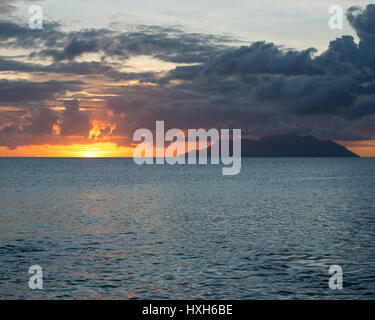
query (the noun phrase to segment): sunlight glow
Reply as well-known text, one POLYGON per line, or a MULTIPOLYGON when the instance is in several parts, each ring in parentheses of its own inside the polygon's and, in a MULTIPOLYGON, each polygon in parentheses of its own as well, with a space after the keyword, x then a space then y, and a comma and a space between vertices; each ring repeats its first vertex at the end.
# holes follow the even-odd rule
POLYGON ((6 147, 0 147, 0 157, 80 157, 87 158, 110 157, 132 157, 133 153, 133 147, 128 147, 118 146, 114 143, 108 143, 81 144, 65 145, 38 145, 20 146, 15 149, 10 149, 6 147))
POLYGON ((94 151, 86 151, 84 154, 84 156, 90 158, 94 158, 98 157, 98 152, 94 151))
POLYGON ((364 140, 360 141, 334 141, 344 146, 349 150, 353 152, 362 157, 375 157, 375 140, 364 140))

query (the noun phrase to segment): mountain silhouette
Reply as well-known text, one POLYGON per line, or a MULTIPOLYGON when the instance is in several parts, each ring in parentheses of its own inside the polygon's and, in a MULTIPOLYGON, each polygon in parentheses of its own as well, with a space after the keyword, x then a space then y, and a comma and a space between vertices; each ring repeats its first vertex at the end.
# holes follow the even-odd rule
MULTIPOLYGON (((359 156, 345 148, 345 147, 329 140, 320 140, 310 135, 305 136, 291 135, 277 135, 275 136, 265 136, 258 141, 246 139, 242 139, 241 148, 241 156, 244 157, 359 157, 359 156)), ((207 148, 207 156, 211 157, 211 147, 207 148)), ((232 142, 230 142, 230 149, 232 154, 232 142)))

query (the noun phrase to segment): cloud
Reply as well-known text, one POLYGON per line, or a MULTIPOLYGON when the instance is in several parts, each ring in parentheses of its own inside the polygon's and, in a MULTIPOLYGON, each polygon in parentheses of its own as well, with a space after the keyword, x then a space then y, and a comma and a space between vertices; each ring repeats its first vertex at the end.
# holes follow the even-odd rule
POLYGON ((60 126, 61 129, 60 134, 62 136, 77 136, 75 135, 81 136, 88 137, 90 129, 90 117, 88 112, 83 112, 79 110, 79 102, 76 100, 69 100, 64 102, 64 105, 66 108, 62 115, 60 126))
POLYGON ((48 47, 59 46, 65 41, 64 39, 65 35, 64 32, 60 31, 60 24, 56 22, 46 21, 43 22, 43 30, 35 30, 28 27, 27 24, 21 25, 11 21, 0 20, 0 48, 14 48, 33 49, 36 47, 48 47))
MULTIPOLYGON (((121 32, 117 32, 107 29, 90 29, 65 33, 61 32, 58 24, 54 24, 50 23, 50 31, 48 35, 40 35, 41 46, 42 50, 36 50, 31 53, 30 57, 50 57, 57 61, 69 60, 71 61, 81 56, 86 53, 101 53, 104 59, 110 57, 120 58, 125 60, 132 56, 137 56, 148 55, 163 61, 178 63, 201 63, 210 58, 213 54, 218 53, 226 46, 224 45, 236 41, 227 37, 192 33, 185 33, 178 29, 164 28, 156 26, 147 26, 139 25, 135 31, 121 32)), ((23 41, 18 37, 22 29, 13 31, 17 37, 17 41, 14 41, 9 45, 26 47, 30 44, 26 41, 25 34, 21 37, 23 41)), ((10 37, 12 33, 11 29, 17 29, 16 25, 3 26, 8 30, 3 37, 10 37)))
MULTIPOLYGON (((152 81, 158 78, 157 74, 154 72, 120 72, 115 70, 115 66, 108 65, 104 62, 91 61, 89 62, 81 62, 71 61, 64 63, 60 63, 56 62, 49 65, 44 65, 32 63, 25 63, 23 62, 0 58, 0 71, 7 71, 29 73, 43 73, 48 75, 52 73, 74 75, 100 76, 104 76, 110 79, 119 80, 129 80, 152 81)), ((79 84, 77 81, 73 84, 79 84)))
POLYGON ((349 140, 375 138, 375 40, 374 36, 375 6, 371 4, 364 9, 353 7, 348 10, 346 17, 360 38, 357 43, 352 36, 343 36, 331 41, 326 51, 319 54, 313 47, 302 50, 288 49, 269 42, 259 41, 240 46, 236 40, 226 37, 185 32, 181 29, 139 25, 131 31, 104 29, 88 29, 65 32, 58 23, 50 22, 42 33, 35 33, 13 22, 0 22, 0 37, 4 48, 21 48, 29 54, 24 58, 0 57, 0 71, 12 76, 22 73, 29 75, 28 80, 12 79, 0 80, 0 104, 25 109, 13 113, 0 111, 0 145, 5 142, 5 135, 18 137, 10 140, 12 146, 26 141, 31 135, 60 139, 65 137, 78 136, 89 141, 91 128, 96 127, 95 139, 112 139, 121 144, 129 144, 134 131, 140 128, 154 129, 156 120, 164 120, 167 128, 241 128, 245 134, 265 135, 283 133, 311 134, 324 139, 349 140), (129 59, 139 56, 148 56, 163 62, 172 63, 176 66, 167 72, 133 71, 126 72, 129 59), (66 110, 48 110, 51 105, 60 105, 62 99, 66 110), (95 61, 86 57, 90 54, 95 54, 95 61))
POLYGON ((46 137, 50 137, 52 134, 54 125, 58 119, 57 114, 53 111, 48 109, 40 108, 36 108, 31 110, 8 113, 0 111, 0 145, 9 147, 10 148, 15 148, 19 145, 27 144, 24 137, 32 137, 32 139, 28 139, 30 144, 37 144, 40 139, 46 137))
POLYGON ((242 75, 249 74, 261 74, 265 73, 272 74, 297 75, 305 74, 310 75, 323 74, 325 70, 312 58, 312 54, 317 51, 312 48, 300 52, 296 51, 288 51, 282 50, 272 43, 260 42, 256 42, 249 46, 244 46, 236 50, 230 49, 218 57, 208 62, 205 66, 203 72, 208 74, 215 73, 221 75, 225 75, 238 74, 242 75))
POLYGON ((31 108, 14 112, 6 112, 0 110, 0 145, 11 148, 15 148, 20 145, 47 143, 51 144, 56 143, 62 143, 61 138, 69 137, 82 138, 88 139, 91 126, 90 111, 79 111, 79 102, 75 100, 69 100, 64 102, 65 110, 61 111, 52 110, 47 108, 31 108))
POLYGON ((368 4, 365 10, 360 7, 356 6, 352 7, 347 10, 347 18, 350 24, 356 32, 360 39, 365 40, 371 38, 375 35, 375 23, 374 19, 375 13, 375 4, 368 4))
POLYGON ((375 6, 371 5, 364 10, 353 8, 348 9, 348 19, 360 36, 360 41, 358 45, 351 36, 344 36, 331 42, 328 49, 320 55, 316 56, 316 50, 311 48, 303 51, 284 49, 271 43, 259 42, 237 48, 226 48, 222 53, 199 65, 178 67, 166 76, 165 81, 182 80, 184 83, 177 85, 179 89, 187 89, 208 96, 215 97, 218 101, 223 100, 230 104, 240 106, 246 101, 251 109, 255 108, 272 114, 276 117, 281 118, 286 115, 295 116, 311 115, 334 116, 346 119, 358 119, 375 114, 375 109, 372 105, 374 91, 375 61, 375 39, 368 36, 374 31, 373 24, 375 17, 375 6))
POLYGON ((18 104, 20 103, 27 104, 31 102, 41 102, 45 100, 50 100, 55 99, 58 94, 62 95, 68 91, 75 91, 79 89, 80 81, 63 81, 51 80, 44 82, 34 82, 23 80, 16 80, 12 81, 2 79, 4 80, 0 80, 0 103, 6 104, 9 103, 14 103, 18 104))

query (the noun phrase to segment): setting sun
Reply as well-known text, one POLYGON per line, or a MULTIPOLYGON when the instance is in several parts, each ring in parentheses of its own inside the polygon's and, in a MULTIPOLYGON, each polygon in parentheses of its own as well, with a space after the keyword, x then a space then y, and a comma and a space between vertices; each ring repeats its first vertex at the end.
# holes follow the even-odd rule
POLYGON ((93 158, 98 157, 98 152, 96 151, 86 151, 84 156, 89 158, 93 158))
POLYGON ((85 158, 108 157, 132 157, 133 151, 132 147, 117 146, 115 143, 107 143, 97 143, 85 145, 86 144, 58 145, 40 145, 20 146, 14 149, 10 149, 6 147, 0 147, 0 152, 3 157, 80 157, 85 158))

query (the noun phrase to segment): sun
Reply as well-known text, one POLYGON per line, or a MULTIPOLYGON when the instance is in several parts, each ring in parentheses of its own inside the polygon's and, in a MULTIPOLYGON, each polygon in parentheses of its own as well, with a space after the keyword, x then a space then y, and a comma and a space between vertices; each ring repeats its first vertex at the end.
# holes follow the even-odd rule
POLYGON ((90 158, 113 157, 132 157, 134 149, 132 146, 118 146, 114 143, 108 142, 103 143, 85 144, 50 145, 40 145, 20 146, 15 149, 10 149, 7 147, 0 146, 0 157, 69 157, 90 158))
POLYGON ((98 157, 98 152, 96 151, 88 151, 84 152, 84 157, 90 158, 94 158, 98 157))

